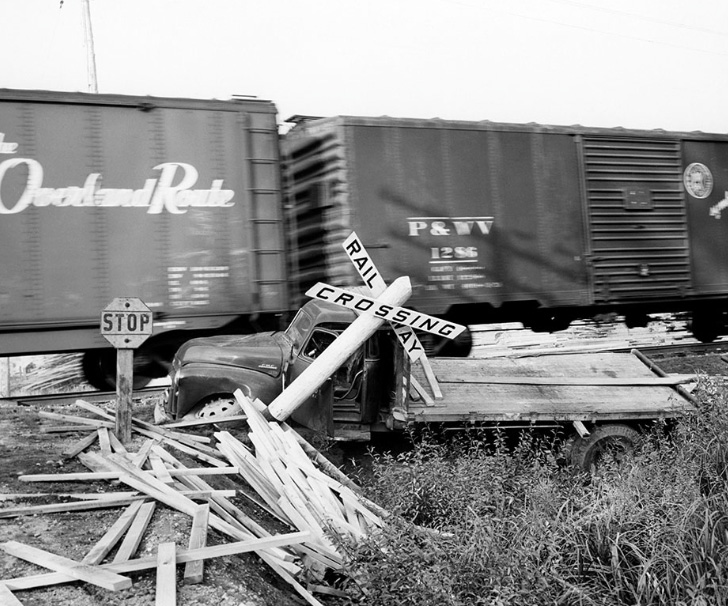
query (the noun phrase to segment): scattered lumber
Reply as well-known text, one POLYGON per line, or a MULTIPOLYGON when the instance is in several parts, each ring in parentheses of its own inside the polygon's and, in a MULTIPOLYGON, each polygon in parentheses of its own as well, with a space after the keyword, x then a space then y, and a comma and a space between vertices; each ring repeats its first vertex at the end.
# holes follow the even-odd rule
POLYGON ((184 583, 200 583, 204 579, 203 559, 252 550, 311 606, 321 606, 313 592, 343 597, 343 592, 327 586, 325 572, 343 568, 344 556, 340 548, 342 538, 357 540, 381 525, 387 513, 360 496, 360 489, 285 422, 271 421, 264 416, 265 406, 261 401, 250 401, 239 392, 236 396, 245 414, 237 416, 247 424, 250 448, 226 431, 216 431, 216 449, 206 445, 210 439, 160 428, 132 419, 133 431, 147 438, 135 453, 120 443, 111 428, 113 417, 101 408, 79 400, 76 404, 100 418, 80 422, 52 412, 54 421, 73 423, 90 433, 67 450, 63 455, 76 457, 90 471, 64 474, 26 474, 18 479, 29 482, 108 481, 124 484, 129 490, 104 493, 26 493, 0 496, 0 501, 45 496, 73 498, 73 502, 34 506, 0 508, 0 517, 111 507, 121 507, 119 516, 80 562, 12 542, 0 545, 6 552, 42 564, 56 572, 5 580, 0 585, 7 592, 80 580, 113 590, 127 587, 131 581, 120 573, 155 568, 162 592, 157 594, 157 604, 175 603, 175 564, 185 563, 184 583), (160 544, 155 558, 133 559, 157 507, 161 504, 191 517, 191 528, 187 550, 173 543, 160 544), (276 537, 229 499, 242 494, 295 531, 289 534, 276 537), (204 481, 204 476, 224 474, 237 480, 239 489, 222 491, 204 481), (231 542, 206 548, 210 528, 231 542), (203 464, 198 467, 188 467, 169 452, 175 450, 203 464), (251 488, 251 495, 244 492, 242 482, 251 488), (204 499, 201 505, 191 499, 204 499))
MULTIPOLYGON (((176 551, 176 563, 179 564, 197 560, 241 554, 266 548, 290 546, 300 543, 309 539, 310 535, 306 533, 296 532, 263 539, 254 539, 236 542, 193 550, 181 551, 176 551)), ((12 591, 24 590, 61 584, 71 582, 78 579, 64 573, 46 573, 44 574, 6 579, 0 583, 12 591)), ((100 564, 98 568, 112 572, 119 573, 136 572, 156 568, 157 564, 157 557, 131 560, 120 563, 100 564)))
POLYGON ((336 548, 336 540, 343 537, 359 539, 375 527, 381 527, 384 523, 378 514, 370 510, 350 488, 323 473, 313 462, 294 437, 292 429, 283 430, 278 423, 267 421, 262 410, 262 402, 257 406, 238 390, 234 395, 248 418, 249 437, 255 448, 254 453, 227 432, 217 432, 218 449, 225 454, 229 461, 241 469, 241 474, 275 513, 295 529, 311 531, 316 538, 316 551, 330 561, 335 561, 342 556, 336 548))

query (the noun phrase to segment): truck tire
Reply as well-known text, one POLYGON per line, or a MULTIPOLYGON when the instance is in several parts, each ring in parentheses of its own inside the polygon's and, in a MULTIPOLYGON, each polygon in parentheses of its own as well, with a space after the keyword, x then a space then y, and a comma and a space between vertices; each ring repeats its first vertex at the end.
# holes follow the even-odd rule
POLYGON ((585 438, 577 436, 570 445, 569 451, 570 461, 572 465, 585 471, 592 472, 597 468, 603 455, 609 453, 618 460, 627 453, 632 451, 640 441, 640 433, 631 427, 621 424, 598 425, 591 434, 585 438))
MULTIPOLYGON (((100 349, 85 351, 82 360, 82 368, 84 377, 89 384, 100 391, 112 391, 116 389, 116 349, 100 349)), ((139 389, 145 387, 151 380, 151 376, 144 372, 144 360, 138 359, 135 352, 134 366, 133 389, 139 389)))

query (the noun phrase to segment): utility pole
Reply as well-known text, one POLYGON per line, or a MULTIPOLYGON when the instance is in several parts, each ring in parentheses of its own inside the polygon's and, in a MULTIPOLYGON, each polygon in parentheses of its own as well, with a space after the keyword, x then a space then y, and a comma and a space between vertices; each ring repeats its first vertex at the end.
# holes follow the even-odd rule
POLYGON ((89 0, 82 0, 83 19, 87 52, 88 90, 92 93, 98 93, 94 45, 91 18, 89 0))

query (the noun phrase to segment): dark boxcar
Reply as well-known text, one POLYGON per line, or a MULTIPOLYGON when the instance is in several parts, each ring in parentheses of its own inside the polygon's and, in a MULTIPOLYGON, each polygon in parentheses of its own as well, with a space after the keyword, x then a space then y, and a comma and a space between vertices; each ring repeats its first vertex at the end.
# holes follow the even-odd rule
POLYGON ((0 355, 87 350, 84 365, 93 383, 105 383, 105 376, 114 375, 114 355, 99 333, 100 311, 115 297, 139 297, 154 311, 154 335, 139 353, 150 362, 147 370, 161 375, 166 370, 153 363, 171 355, 180 342, 199 332, 246 330, 249 316, 271 314, 288 308, 276 113, 273 103, 261 100, 201 101, 181 99, 0 90, 0 355))
POLYGON ((317 280, 340 284, 359 282, 347 257, 341 252, 341 240, 355 229, 387 280, 409 274, 415 286, 411 306, 461 322, 520 321, 538 331, 565 328, 571 319, 611 312, 624 313, 630 322, 644 322, 646 312, 699 310, 694 319, 706 338, 721 327, 728 293, 728 209, 723 210, 728 182, 728 136, 654 131, 379 118, 340 117, 299 121, 287 135, 283 145, 294 272, 300 293, 317 280))

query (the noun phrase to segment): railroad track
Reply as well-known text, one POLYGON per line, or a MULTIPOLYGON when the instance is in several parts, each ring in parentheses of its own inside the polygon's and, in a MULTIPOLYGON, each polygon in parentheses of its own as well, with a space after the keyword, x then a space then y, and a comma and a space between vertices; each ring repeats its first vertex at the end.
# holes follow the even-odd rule
MULTIPOLYGON (((33 395, 23 396, 24 395, 10 397, 4 399, 13 401, 20 405, 26 406, 33 405, 64 405, 71 404, 79 399, 91 402, 98 402, 112 400, 116 398, 116 392, 112 391, 80 391, 78 392, 66 392, 54 394, 33 395)), ((157 387, 150 387, 139 389, 133 391, 133 399, 138 399, 162 394, 167 386, 161 386, 157 387)))

